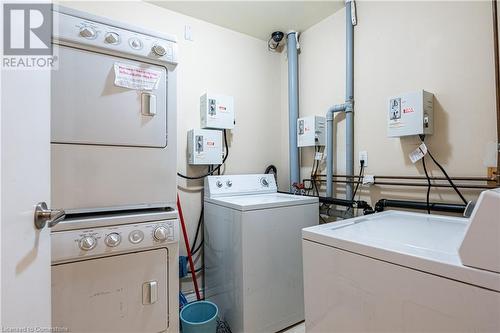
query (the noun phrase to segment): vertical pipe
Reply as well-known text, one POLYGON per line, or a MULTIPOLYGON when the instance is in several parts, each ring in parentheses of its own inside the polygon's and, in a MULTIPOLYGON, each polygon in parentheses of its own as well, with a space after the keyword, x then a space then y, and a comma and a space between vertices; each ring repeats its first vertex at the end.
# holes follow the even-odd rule
POLYGON ((334 153, 333 149, 335 137, 334 124, 334 116, 336 112, 343 112, 346 108, 346 104, 342 104, 338 105, 335 105, 328 110, 326 114, 327 129, 326 154, 327 165, 326 172, 326 183, 327 181, 326 190, 326 197, 333 197, 333 171, 334 153))
MULTIPOLYGON (((346 3, 346 175, 354 175, 354 113, 353 115, 354 107, 353 103, 354 97, 354 28, 352 23, 351 14, 353 2, 349 0, 346 3)), ((347 183, 346 192, 346 199, 351 200, 353 195, 353 189, 352 176, 347 179, 352 182, 347 183)))
POLYGON ((297 41, 298 39, 297 32, 291 32, 287 34, 287 46, 288 68, 288 94, 289 116, 289 163, 290 189, 293 190, 292 185, 295 183, 299 183, 300 179, 299 160, 299 150, 297 144, 297 130, 298 108, 298 56, 297 41))
POLYGON ((495 75, 495 87, 496 101, 497 123, 497 185, 500 185, 500 68, 499 51, 498 28, 497 5, 497 0, 492 0, 493 27, 493 35, 494 53, 495 75))
POLYGON ((334 138, 335 136, 333 132, 334 130, 334 124, 333 122, 334 118, 334 114, 328 110, 326 117, 327 126, 326 131, 327 136, 326 145, 326 176, 327 174, 326 181, 326 197, 333 197, 333 152, 334 138))

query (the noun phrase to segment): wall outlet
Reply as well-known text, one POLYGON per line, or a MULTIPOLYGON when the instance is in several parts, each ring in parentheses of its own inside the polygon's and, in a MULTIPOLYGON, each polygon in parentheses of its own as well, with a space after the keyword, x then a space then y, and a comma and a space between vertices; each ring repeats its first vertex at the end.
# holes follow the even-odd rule
POLYGON ((487 176, 490 180, 488 181, 488 185, 496 185, 497 183, 498 171, 496 167, 488 167, 487 170, 487 176))
POLYGON ((361 161, 364 161, 364 166, 365 168, 368 164, 368 158, 367 151, 360 151, 359 154, 359 165, 361 165, 361 161))

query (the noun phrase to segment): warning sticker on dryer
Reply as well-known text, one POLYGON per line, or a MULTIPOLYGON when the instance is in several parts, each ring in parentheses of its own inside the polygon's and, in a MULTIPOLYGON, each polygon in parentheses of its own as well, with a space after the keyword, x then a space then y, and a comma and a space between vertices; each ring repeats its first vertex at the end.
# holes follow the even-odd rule
POLYGON ((140 90, 152 90, 157 88, 163 72, 149 68, 145 68, 133 65, 120 63, 115 63, 114 66, 115 77, 114 84, 117 86, 131 89, 140 90))

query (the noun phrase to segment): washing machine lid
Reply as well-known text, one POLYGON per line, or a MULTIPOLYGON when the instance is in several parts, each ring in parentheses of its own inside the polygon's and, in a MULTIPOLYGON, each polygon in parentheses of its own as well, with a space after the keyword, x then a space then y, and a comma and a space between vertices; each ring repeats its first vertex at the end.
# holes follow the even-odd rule
POLYGON ((311 204, 318 203, 318 198, 280 193, 269 193, 267 194, 261 194, 245 195, 210 198, 206 198, 205 201, 226 207, 242 211, 258 210, 263 209, 292 206, 311 204))
POLYGON ((387 211, 380 213, 354 218, 340 222, 321 225, 303 229, 302 235, 304 239, 398 265, 490 289, 500 291, 500 274, 484 270, 464 266, 459 258, 458 250, 466 232, 468 220, 463 218, 395 211, 387 211))

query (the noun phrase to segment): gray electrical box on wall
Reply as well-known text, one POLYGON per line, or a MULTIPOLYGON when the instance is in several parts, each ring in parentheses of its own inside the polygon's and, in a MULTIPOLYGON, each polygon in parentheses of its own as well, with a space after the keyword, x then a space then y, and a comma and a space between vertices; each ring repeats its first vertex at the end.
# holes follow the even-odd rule
POLYGON ((222 164, 222 131, 218 130, 194 129, 188 131, 188 163, 196 165, 217 165, 222 164))
POLYGON ((206 93, 200 97, 200 106, 201 126, 202 128, 221 129, 234 129, 235 124, 234 107, 234 99, 232 96, 220 95, 206 93))
POLYGON ((426 134, 424 135, 433 134, 433 94, 423 90, 397 95, 389 98, 387 118, 388 126, 388 137, 396 137, 426 134))

